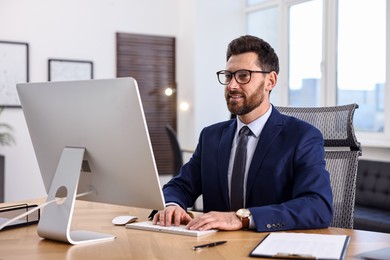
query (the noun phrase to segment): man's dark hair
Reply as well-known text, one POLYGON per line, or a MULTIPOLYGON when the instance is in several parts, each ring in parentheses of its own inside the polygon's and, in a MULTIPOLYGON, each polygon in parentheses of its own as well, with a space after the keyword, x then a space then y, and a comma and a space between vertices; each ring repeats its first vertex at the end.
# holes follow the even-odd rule
POLYGON ((257 54, 258 58, 258 64, 263 70, 268 71, 275 71, 278 75, 279 71, 279 62, 278 57, 274 50, 270 45, 270 44, 263 40, 257 37, 249 35, 245 35, 235 39, 228 45, 226 57, 228 61, 232 55, 237 55, 249 52, 253 52, 257 54))

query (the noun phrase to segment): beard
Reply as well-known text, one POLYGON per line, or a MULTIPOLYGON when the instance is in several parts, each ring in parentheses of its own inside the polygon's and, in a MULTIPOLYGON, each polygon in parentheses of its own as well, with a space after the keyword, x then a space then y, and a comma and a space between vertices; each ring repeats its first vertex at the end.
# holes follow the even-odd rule
POLYGON ((264 81, 262 84, 258 86, 256 90, 249 96, 245 96, 245 94, 238 91, 234 91, 226 92, 225 97, 227 104, 228 109, 232 114, 237 115, 243 115, 247 114, 252 111, 263 103, 265 97, 264 88, 264 81), (231 95, 236 95, 234 94, 238 94, 242 95, 242 103, 240 99, 240 101, 232 101, 230 98, 231 95))

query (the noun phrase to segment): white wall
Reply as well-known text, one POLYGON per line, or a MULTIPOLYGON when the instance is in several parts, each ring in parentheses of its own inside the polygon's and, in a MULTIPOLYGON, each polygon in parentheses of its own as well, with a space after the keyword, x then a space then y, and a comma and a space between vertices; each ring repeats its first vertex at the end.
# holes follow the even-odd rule
MULTIPOLYGON (((115 32, 121 32, 151 34, 176 37, 177 58, 176 73, 178 88, 178 102, 185 101, 190 102, 190 110, 186 112, 178 111, 178 128, 179 140, 184 147, 192 148, 196 145, 199 133, 203 127, 229 117, 223 96, 223 87, 217 82, 215 72, 224 68, 226 47, 230 40, 244 33, 243 0, 96 0, 0 0, 0 40, 28 42, 30 46, 30 82, 47 81, 47 58, 83 59, 94 61, 94 78, 112 78, 116 75, 115 54, 115 32)), ((12 201, 45 196, 45 192, 27 129, 21 109, 6 109, 0 117, 0 122, 6 122, 13 126, 17 144, 11 147, 0 147, 0 153, 6 156, 6 188, 5 201, 12 201)), ((390 148, 372 148, 364 147, 363 158, 382 160, 390 160, 390 148)))
POLYGON ((243 5, 244 1, 234 0, 217 0, 209 1, 205 0, 199 1, 180 1, 180 21, 177 44, 178 52, 177 75, 179 92, 178 93, 179 102, 189 100, 192 105, 189 111, 186 112, 178 111, 178 130, 180 142, 184 147, 194 148, 197 143, 200 131, 206 126, 222 120, 226 120, 230 117, 224 97, 224 87, 217 82, 216 72, 225 68, 227 44, 233 39, 243 34, 244 30, 243 19, 243 5))
MULTIPOLYGON (((177 37, 177 68, 178 102, 185 101, 190 103, 190 110, 186 112, 178 111, 178 128, 179 138, 183 146, 192 148, 196 145, 199 132, 205 126, 214 122, 227 119, 229 115, 223 98, 223 89, 216 80, 215 71, 224 68, 226 46, 229 41, 243 32, 242 13, 242 0, 141 0, 11 0, 0 0, 0 40, 28 42, 30 47, 30 82, 47 81, 47 59, 54 58, 92 60, 94 64, 94 78, 112 78, 116 75, 115 44, 115 32, 151 34, 177 37)), ((40 197, 46 195, 27 129, 21 109, 6 109, 1 116, 0 120, 13 126, 17 144, 11 147, 0 147, 0 153, 6 156, 5 201, 12 201, 40 197)))

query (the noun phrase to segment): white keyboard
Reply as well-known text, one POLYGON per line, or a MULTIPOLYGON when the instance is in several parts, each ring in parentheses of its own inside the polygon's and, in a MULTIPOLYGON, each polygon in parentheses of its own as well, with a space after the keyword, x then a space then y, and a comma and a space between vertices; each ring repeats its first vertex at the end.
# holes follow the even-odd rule
POLYGON ((126 228, 133 229, 144 230, 160 232, 175 234, 191 236, 199 237, 202 236, 216 233, 218 231, 216 230, 208 230, 204 231, 194 230, 190 230, 186 229, 185 225, 175 226, 168 226, 170 227, 165 226, 155 225, 150 221, 146 221, 144 222, 136 222, 128 224, 126 224, 126 228))

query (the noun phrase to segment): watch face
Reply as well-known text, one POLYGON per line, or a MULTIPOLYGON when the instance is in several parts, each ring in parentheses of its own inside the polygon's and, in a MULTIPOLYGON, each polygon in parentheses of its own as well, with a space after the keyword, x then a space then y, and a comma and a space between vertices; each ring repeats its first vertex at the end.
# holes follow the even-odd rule
POLYGON ((236 213, 237 216, 241 218, 246 218, 250 216, 251 214, 249 210, 247 209, 239 209, 236 213))

